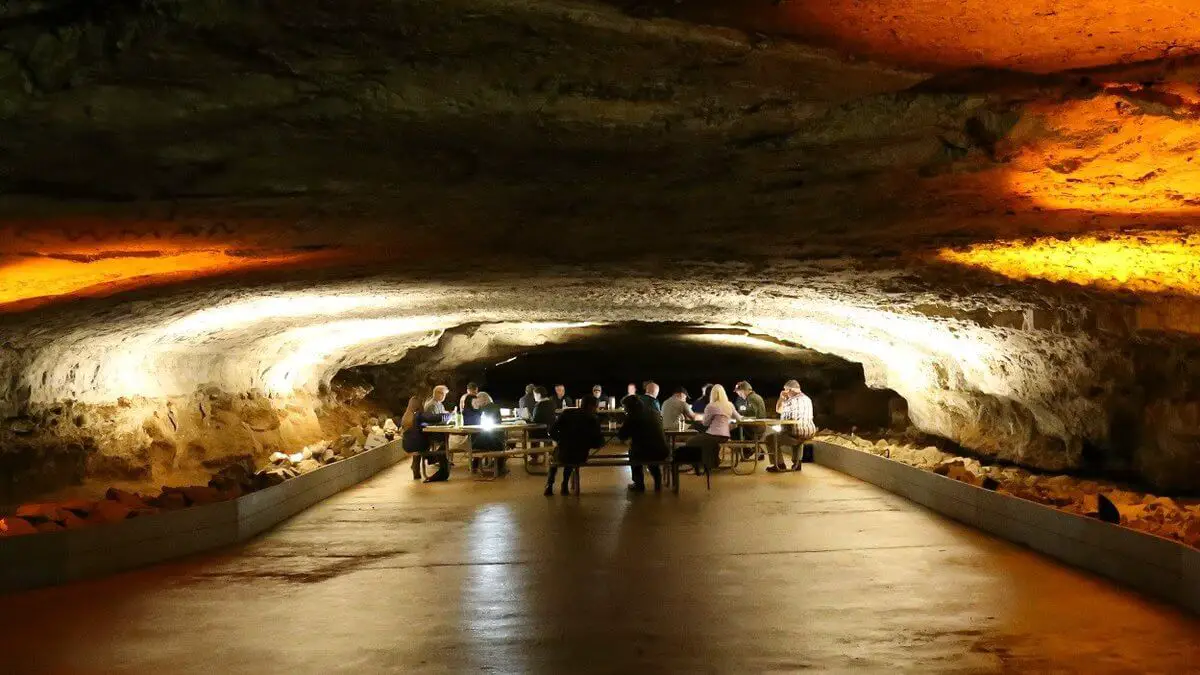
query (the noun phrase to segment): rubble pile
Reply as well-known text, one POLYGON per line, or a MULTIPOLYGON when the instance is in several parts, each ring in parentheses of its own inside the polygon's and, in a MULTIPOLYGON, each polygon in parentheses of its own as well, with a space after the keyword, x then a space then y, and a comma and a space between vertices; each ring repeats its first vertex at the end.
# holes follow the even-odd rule
POLYGON ((1039 503, 1082 516, 1091 517, 1179 541, 1200 549, 1200 500, 1178 500, 1128 489, 1111 482, 1078 478, 1067 475, 1044 476, 1015 466, 984 465, 978 459, 958 456, 932 446, 918 447, 909 444, 882 439, 873 441, 853 434, 847 435, 823 431, 819 439, 852 447, 970 484, 1039 503))
POLYGON ((218 471, 206 485, 176 487, 164 486, 156 496, 149 496, 110 487, 102 500, 75 499, 59 502, 21 504, 11 515, 0 517, 0 537, 62 531, 153 515, 158 513, 235 499, 249 493, 279 484, 291 478, 311 472, 321 467, 356 455, 364 451, 359 435, 348 433, 333 441, 320 441, 292 454, 274 453, 265 467, 256 470, 248 458, 234 463, 218 471))

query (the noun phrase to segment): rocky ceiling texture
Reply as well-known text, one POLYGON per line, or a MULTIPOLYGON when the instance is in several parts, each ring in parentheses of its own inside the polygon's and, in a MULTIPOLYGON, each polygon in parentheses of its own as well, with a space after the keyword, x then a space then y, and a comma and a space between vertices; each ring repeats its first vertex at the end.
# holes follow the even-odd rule
POLYGON ((904 395, 914 424, 982 454, 1049 471, 1100 470, 1138 478, 1168 492, 1200 489, 1199 303, 1194 224, 1200 203, 1200 8, 1188 0, 1116 3, 1093 0, 830 1, 292 0, 285 2, 16 0, 0 7, 0 312, 0 471, 8 499, 95 478, 166 481, 243 453, 260 456, 328 434, 339 405, 327 384, 342 367, 395 360, 455 329, 441 359, 446 369, 519 345, 569 339, 577 324, 659 321, 727 324, 864 363, 869 383, 904 395))

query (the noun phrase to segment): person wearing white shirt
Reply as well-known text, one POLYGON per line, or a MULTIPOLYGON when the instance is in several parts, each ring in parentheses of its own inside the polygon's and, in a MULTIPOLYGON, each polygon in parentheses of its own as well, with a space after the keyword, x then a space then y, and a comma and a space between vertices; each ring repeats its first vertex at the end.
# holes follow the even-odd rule
POLYGON ((792 471, 800 471, 802 467, 802 451, 804 442, 816 435, 812 401, 802 390, 797 380, 789 380, 784 386, 776 407, 781 420, 795 421, 796 424, 783 425, 780 432, 772 434, 769 440, 773 466, 768 467, 766 471, 774 473, 788 471, 781 454, 780 445, 785 443, 792 446, 792 471))

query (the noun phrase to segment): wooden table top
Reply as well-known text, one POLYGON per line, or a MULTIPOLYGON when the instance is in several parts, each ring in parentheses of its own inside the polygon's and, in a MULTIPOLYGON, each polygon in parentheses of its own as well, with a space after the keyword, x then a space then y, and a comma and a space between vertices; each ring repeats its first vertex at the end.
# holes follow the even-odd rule
POLYGON ((534 424, 522 423, 520 424, 509 424, 495 425, 487 427, 480 425, 465 425, 461 426, 447 425, 430 425, 423 428, 424 433, 471 434, 497 430, 508 431, 528 431, 545 429, 547 425, 539 424, 534 424))

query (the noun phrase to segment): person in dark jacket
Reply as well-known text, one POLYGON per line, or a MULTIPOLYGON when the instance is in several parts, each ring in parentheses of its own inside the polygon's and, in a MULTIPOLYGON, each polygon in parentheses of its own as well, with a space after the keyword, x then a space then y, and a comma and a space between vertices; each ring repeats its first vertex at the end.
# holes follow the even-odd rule
POLYGON ((692 410, 698 415, 702 415, 709 401, 709 396, 711 388, 715 385, 711 383, 705 383, 702 388, 699 396, 692 402, 692 410))
POLYGON ((525 389, 525 394, 519 400, 518 405, 518 409, 524 411, 524 415, 529 419, 537 402, 534 393, 536 389, 536 385, 532 384, 528 384, 525 389))
POLYGON ((477 392, 465 394, 462 400, 464 404, 462 410, 463 424, 471 426, 479 424, 480 418, 480 412, 475 402, 477 397, 477 392))
POLYGON ((534 394, 536 402, 532 411, 531 424, 545 425, 545 429, 530 431, 530 437, 536 439, 549 439, 549 430, 553 425, 557 417, 555 399, 548 397, 548 392, 543 386, 535 387, 534 394))
MULTIPOLYGON (((618 432, 618 438, 630 441, 630 454, 632 481, 628 489, 641 492, 645 490, 643 466, 640 462, 662 461, 670 455, 660 416, 657 411, 647 408, 637 396, 628 396, 621 402, 626 414, 624 423, 618 432)), ((648 466, 656 491, 661 490, 661 470, 657 464, 648 466)))
MULTIPOLYGON (((505 430, 502 426, 502 409, 491 397, 487 392, 480 392, 477 396, 476 401, 480 415, 480 424, 491 428, 472 435, 472 450, 483 452, 501 452, 507 449, 507 435, 505 430)), ((507 474, 506 458, 501 457, 496 459, 497 476, 507 474)))
POLYGON ((554 395, 553 399, 555 403, 556 410, 563 410, 572 407, 576 405, 574 399, 567 395, 565 385, 561 384, 554 385, 554 395))
POLYGON ((425 482, 438 482, 448 480, 450 472, 448 455, 444 452, 445 436, 441 434, 429 434, 424 431, 424 426, 443 423, 443 415, 424 412, 420 399, 414 396, 410 398, 408 405, 401 422, 402 438, 402 447, 407 452, 414 453, 412 461, 413 480, 421 479, 420 462, 426 458, 427 454, 439 447, 443 450, 437 458, 438 470, 434 475, 427 478, 425 482))
MULTIPOLYGON (((550 436, 556 443, 556 462, 563 465, 563 476, 561 488, 561 495, 569 495, 569 481, 575 465, 582 464, 586 461, 591 450, 603 447, 606 443, 596 411, 599 403, 595 397, 588 396, 583 399, 580 407, 566 410, 558 417, 550 431, 550 436)), ((544 495, 552 496, 557 470, 557 466, 550 466, 548 473, 548 477, 544 495)))
POLYGON ((659 385, 652 381, 647 381, 643 383, 643 394, 638 397, 645 409, 652 410, 661 417, 661 403, 657 398, 660 391, 659 385))

